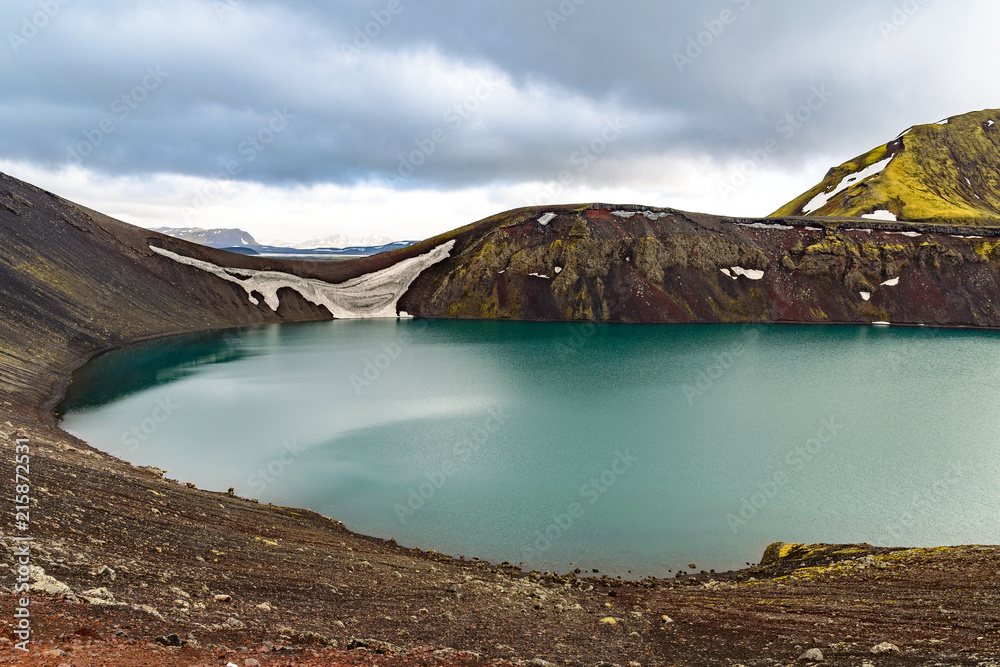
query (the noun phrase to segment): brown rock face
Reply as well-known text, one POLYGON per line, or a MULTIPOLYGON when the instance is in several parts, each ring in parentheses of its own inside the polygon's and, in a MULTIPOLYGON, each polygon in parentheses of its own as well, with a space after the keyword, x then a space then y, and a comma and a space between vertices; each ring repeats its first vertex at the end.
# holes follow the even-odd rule
POLYGON ((421 274, 399 306, 411 314, 425 317, 633 322, 790 322, 869 323, 875 321, 956 326, 999 326, 1000 315, 989 294, 999 285, 993 230, 979 231, 977 238, 962 237, 962 228, 840 219, 786 219, 762 220, 730 219, 668 210, 592 205, 575 207, 522 209, 477 223, 456 236, 458 242, 451 258, 421 274))

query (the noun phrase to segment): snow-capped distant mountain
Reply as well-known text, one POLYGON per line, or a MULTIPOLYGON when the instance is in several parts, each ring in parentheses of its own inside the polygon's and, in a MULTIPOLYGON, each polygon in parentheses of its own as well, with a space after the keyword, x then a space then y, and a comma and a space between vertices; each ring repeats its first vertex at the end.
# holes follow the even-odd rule
POLYGON ((388 237, 375 235, 357 235, 335 234, 322 239, 317 239, 295 244, 277 240, 268 244, 258 243, 249 233, 239 229, 216 229, 159 227, 151 230, 202 245, 248 254, 257 254, 286 257, 334 258, 362 257, 410 246, 414 241, 394 241, 388 237))
POLYGON ((296 243, 288 242, 278 239, 268 242, 267 246, 300 249, 333 248, 360 247, 370 247, 386 245, 394 241, 391 237, 376 235, 364 235, 334 234, 321 239, 314 239, 296 243))
POLYGON ((259 245, 252 235, 245 231, 238 229, 204 229, 195 227, 183 228, 160 227, 150 229, 153 231, 191 242, 216 248, 227 248, 259 245))

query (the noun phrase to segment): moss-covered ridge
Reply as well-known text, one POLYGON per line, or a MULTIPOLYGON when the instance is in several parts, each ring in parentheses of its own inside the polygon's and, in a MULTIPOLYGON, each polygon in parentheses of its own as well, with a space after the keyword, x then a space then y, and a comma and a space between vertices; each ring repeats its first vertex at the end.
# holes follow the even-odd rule
POLYGON ((830 170, 822 182, 776 211, 772 216, 835 216, 858 217, 887 211, 901 221, 978 225, 997 225, 1000 218, 1000 108, 958 115, 941 122, 911 127, 895 139, 830 170), (875 175, 845 183, 848 178, 887 159, 889 163, 875 175))

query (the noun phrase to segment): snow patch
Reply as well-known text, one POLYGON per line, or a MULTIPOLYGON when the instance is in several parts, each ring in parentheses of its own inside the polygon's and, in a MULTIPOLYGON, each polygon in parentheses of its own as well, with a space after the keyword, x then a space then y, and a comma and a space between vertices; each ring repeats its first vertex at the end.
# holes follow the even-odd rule
POLYGON ((543 226, 547 225, 550 222, 556 217, 556 214, 549 212, 544 214, 540 217, 538 219, 539 224, 543 226))
POLYGON ((343 319, 397 317, 396 304, 413 282, 425 269, 449 257, 456 240, 451 240, 422 255, 401 261, 385 269, 364 275, 336 284, 282 272, 221 267, 211 263, 184 256, 153 246, 149 246, 153 252, 182 264, 194 267, 241 286, 246 292, 251 303, 258 304, 253 292, 263 295, 265 303, 276 312, 280 304, 278 293, 282 288, 290 288, 312 303, 326 308, 334 318, 343 319))
POLYGON ((935 124, 941 125, 945 125, 949 124, 949 120, 951 119, 945 119, 941 121, 939 121, 935 124))
POLYGON ((860 294, 861 298, 865 301, 869 301, 871 297, 871 292, 861 291, 860 294))
POLYGON ((876 322, 872 322, 873 326, 890 326, 891 323, 886 321, 874 321, 876 322))
POLYGON ((649 210, 641 212, 643 216, 652 221, 655 221, 659 219, 669 217, 672 213, 662 212, 647 211, 649 210))
POLYGON ((971 180, 967 177, 965 177, 965 179, 968 185, 970 186, 972 185, 971 180))
POLYGON ((562 272, 563 268, 558 266, 554 268, 555 275, 556 273, 557 275, 562 272))
POLYGON ((863 229, 859 228, 851 228, 844 231, 852 232, 865 233, 871 234, 872 230, 867 228, 863 229))
POLYGON ((746 269, 736 266, 731 268, 734 275, 743 276, 751 280, 762 280, 765 273, 763 270, 756 270, 746 269))
POLYGON ((731 271, 727 268, 723 268, 719 270, 728 277, 734 279, 735 281, 736 277, 732 275, 731 271))
POLYGON ((891 162, 894 156, 890 156, 859 171, 847 176, 830 192, 823 192, 817 195, 806 204, 802 209, 805 214, 810 214, 818 210, 827 204, 836 195, 854 185, 868 178, 878 174, 891 162))
POLYGON ((952 234, 953 238, 964 239, 981 239, 984 237, 980 236, 967 236, 957 235, 953 235, 952 234))
POLYGON ((995 121, 991 119, 989 120, 988 121, 988 127, 992 127, 995 123, 995 121))
POLYGON ((901 278, 897 277, 892 279, 885 281, 880 284, 883 286, 889 286, 893 287, 899 285, 900 279, 901 278))
POLYGON ((740 226, 757 229, 791 230, 795 227, 788 225, 775 224, 757 222, 753 223, 736 223, 740 226))
POLYGON ((633 217, 637 214, 635 212, 621 211, 612 211, 612 215, 623 218, 628 219, 633 217))
POLYGON ((551 277, 547 275, 536 273, 534 272, 527 275, 531 276, 546 279, 551 279, 551 277))
POLYGON ((873 213, 862 215, 862 218, 875 220, 890 221, 897 221, 896 215, 887 210, 881 209, 873 212, 873 213))
POLYGON ((886 234, 900 235, 912 238, 916 238, 921 236, 923 234, 916 232, 911 232, 907 231, 907 232, 890 231, 886 234))
POLYGON ((823 231, 823 228, 819 227, 807 226, 806 225, 805 230, 810 231, 823 231))

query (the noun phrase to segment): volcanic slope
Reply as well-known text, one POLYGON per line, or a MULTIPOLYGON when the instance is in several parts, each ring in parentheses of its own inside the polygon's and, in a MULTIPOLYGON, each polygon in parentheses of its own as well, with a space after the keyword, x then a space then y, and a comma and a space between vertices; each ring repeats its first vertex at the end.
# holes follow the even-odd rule
POLYGON ((860 217, 873 216, 877 219, 989 226, 1000 224, 1000 108, 963 114, 935 123, 911 127, 895 139, 830 170, 822 182, 776 211, 772 216, 839 216, 860 217))

